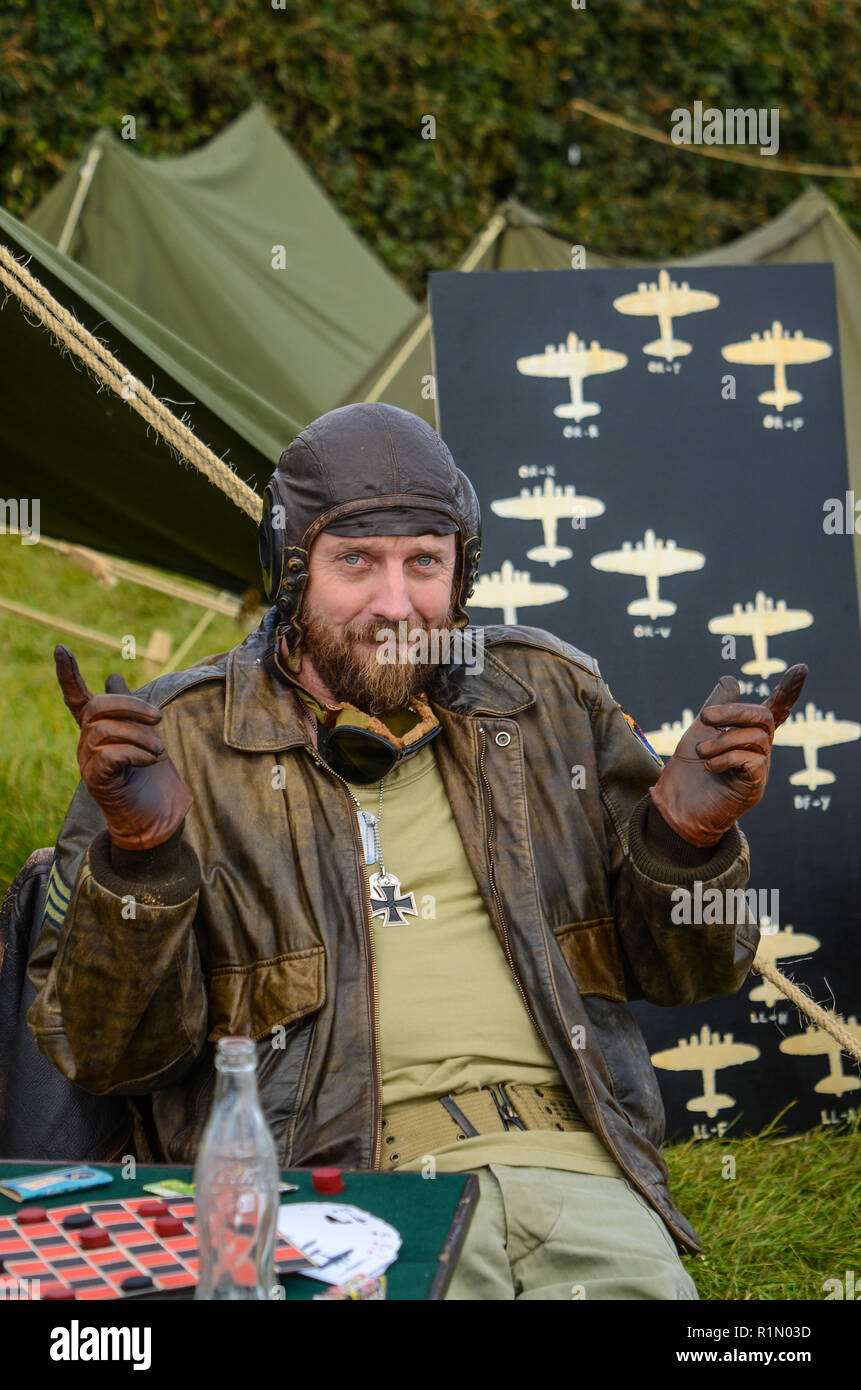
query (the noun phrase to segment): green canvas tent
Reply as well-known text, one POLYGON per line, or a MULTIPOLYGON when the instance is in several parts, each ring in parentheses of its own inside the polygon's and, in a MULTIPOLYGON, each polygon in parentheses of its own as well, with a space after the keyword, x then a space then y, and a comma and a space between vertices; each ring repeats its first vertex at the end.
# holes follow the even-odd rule
MULTIPOLYGON (((257 105, 202 149, 176 159, 142 159, 116 136, 100 131, 87 155, 62 178, 25 225, 0 210, 0 239, 58 299, 146 386, 189 420, 198 436, 261 493, 281 451, 307 422, 332 407, 411 316, 415 304, 350 229, 257 105), (272 268, 272 247, 285 246, 285 270, 272 268)), ((42 533, 176 571, 234 590, 259 583, 254 529, 248 518, 192 468, 179 464, 143 420, 108 390, 99 391, 76 359, 60 353, 44 330, 31 324, 11 296, 0 314, 0 350, 6 407, 0 418, 0 496, 5 499, 39 498, 42 533)))
MULTIPOLYGON (((12 294, 0 301, 0 354, 4 407, 0 415, 0 498, 39 499, 41 533, 179 572, 236 591, 260 583, 253 522, 195 469, 178 463, 144 420, 109 389, 99 389, 76 357, 59 351, 48 333, 23 312, 12 294)), ((0 209, 0 241, 18 260, 26 260, 30 273, 141 381, 180 416, 189 414, 195 434, 261 493, 280 451, 304 423, 287 416, 5 212, 0 209)))
MULTIPOLYGON (((834 264, 850 486, 861 501, 861 393, 856 385, 861 377, 861 243, 844 223, 831 201, 817 188, 811 187, 767 224, 725 245, 687 258, 668 257, 662 262, 646 262, 585 251, 586 268, 650 265, 696 266, 737 264, 829 262, 834 264)), ((571 270, 571 249, 578 238, 551 230, 542 218, 513 200, 503 203, 454 269, 465 271, 524 269, 571 270)), ((415 412, 436 426, 435 408, 430 383, 433 373, 429 314, 426 302, 390 349, 352 389, 351 400, 382 400, 415 412)), ((861 536, 854 536, 859 605, 861 609, 861 536)))
POLYGON ((178 157, 145 158, 135 153, 135 142, 103 129, 27 220, 27 226, 290 419, 304 424, 338 403, 411 319, 416 304, 350 227, 273 124, 263 106, 258 103, 203 147, 178 157))

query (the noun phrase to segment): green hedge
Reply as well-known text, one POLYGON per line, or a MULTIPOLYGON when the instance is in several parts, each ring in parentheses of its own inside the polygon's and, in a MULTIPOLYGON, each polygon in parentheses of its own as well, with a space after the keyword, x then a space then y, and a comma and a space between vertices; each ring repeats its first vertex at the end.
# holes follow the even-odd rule
MULTIPOLYGON (((217 132, 259 98, 349 220, 412 291, 422 294, 428 269, 449 268, 501 198, 514 194, 579 242, 612 252, 668 259, 707 248, 761 224, 803 190, 802 178, 725 164, 650 142, 568 114, 572 94, 669 132, 672 109, 693 104, 780 109, 780 157, 832 165, 861 164, 861 25, 856 0, 595 0, 576 10, 568 0, 337 0, 283 0, 284 10, 264 0, 70 0, 5 0, 0 19, 0 199, 14 214, 26 216, 101 123, 118 130, 123 114, 136 116, 139 152, 152 155, 186 152, 217 132), (421 139, 421 117, 436 116, 436 139, 421 139), (569 166, 566 150, 573 140, 583 148, 581 164, 569 166)), ((857 180, 819 179, 851 225, 861 233, 861 189, 857 180)))

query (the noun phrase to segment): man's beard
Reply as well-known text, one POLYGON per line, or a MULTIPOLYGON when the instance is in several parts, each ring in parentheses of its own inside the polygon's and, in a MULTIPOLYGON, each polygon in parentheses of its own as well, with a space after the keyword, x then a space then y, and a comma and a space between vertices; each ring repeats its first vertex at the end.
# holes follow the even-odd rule
MULTIPOLYGON (((453 631, 454 611, 452 607, 441 621, 430 623, 412 619, 399 627, 401 633, 406 629, 407 644, 398 643, 399 625, 380 620, 364 623, 348 624, 341 634, 334 633, 330 622, 312 611, 303 616, 304 648, 317 674, 338 701, 351 704, 365 713, 378 717, 406 707, 414 696, 423 690, 440 663, 434 662, 413 664, 404 658, 404 649, 418 628, 428 635, 427 651, 435 651, 430 634, 453 631), (371 642, 381 649, 386 643, 377 641, 377 632, 394 635, 398 660, 380 661, 376 650, 355 653, 353 647, 356 642, 371 642)), ((445 650, 445 645, 437 638, 436 650, 445 650)))

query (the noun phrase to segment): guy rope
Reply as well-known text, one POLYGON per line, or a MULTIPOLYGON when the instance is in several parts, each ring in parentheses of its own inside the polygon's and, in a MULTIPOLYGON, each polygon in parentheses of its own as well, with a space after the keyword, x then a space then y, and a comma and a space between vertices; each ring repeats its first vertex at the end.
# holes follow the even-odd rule
POLYGON ((258 494, 194 435, 191 429, 179 419, 117 360, 100 341, 90 334, 76 318, 64 308, 7 248, 0 243, 0 281, 42 324, 62 347, 74 353, 98 379, 111 389, 156 430, 179 455, 203 474, 253 520, 259 523, 262 513, 262 501, 258 494))

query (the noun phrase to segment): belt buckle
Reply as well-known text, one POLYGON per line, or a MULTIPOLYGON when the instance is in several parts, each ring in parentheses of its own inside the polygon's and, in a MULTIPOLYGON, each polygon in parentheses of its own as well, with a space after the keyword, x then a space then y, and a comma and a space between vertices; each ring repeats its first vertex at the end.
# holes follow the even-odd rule
POLYGON ((526 1126, 517 1113, 512 1101, 505 1090, 506 1083, 497 1083, 502 1102, 497 1096, 493 1086, 487 1085, 481 1088, 489 1091, 491 1095, 506 1132, 514 1125, 521 1130, 526 1130, 526 1126))

